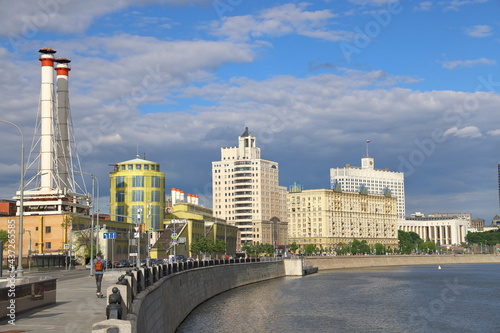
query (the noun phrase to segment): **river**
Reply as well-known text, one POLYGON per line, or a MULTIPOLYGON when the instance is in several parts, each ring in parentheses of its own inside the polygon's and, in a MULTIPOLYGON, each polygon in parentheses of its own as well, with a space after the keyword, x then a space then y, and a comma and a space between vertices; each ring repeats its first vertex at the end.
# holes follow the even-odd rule
POLYGON ((468 264, 461 265, 427 266, 409 266, 348 269, 324 271, 309 276, 280 278, 234 289, 219 295, 203 303, 190 314, 178 329, 176 333, 201 332, 281 332, 285 333, 300 332, 327 332, 331 333, 360 332, 421 332, 500 333, 500 264, 468 264))

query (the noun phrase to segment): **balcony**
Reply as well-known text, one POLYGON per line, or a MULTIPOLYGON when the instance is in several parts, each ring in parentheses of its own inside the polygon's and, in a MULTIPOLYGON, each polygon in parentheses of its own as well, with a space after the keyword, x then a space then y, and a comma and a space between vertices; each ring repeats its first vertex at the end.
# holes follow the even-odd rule
POLYGON ((237 185, 236 184, 235 189, 251 189, 252 187, 252 185, 237 185))
POLYGON ((250 171, 251 169, 251 167, 237 167, 233 170, 237 172, 240 171, 250 171))
POLYGON ((236 212, 236 214, 251 214, 252 212, 252 210, 250 209, 237 209, 236 212))
POLYGON ((251 183, 253 182, 252 179, 244 178, 246 179, 235 179, 234 182, 236 184, 247 183, 251 183))
POLYGON ((248 195, 252 195, 252 191, 237 191, 236 193, 235 191, 235 196, 248 195))
POLYGON ((252 207, 252 204, 250 203, 243 203, 239 204, 236 204, 235 206, 236 208, 245 207, 252 207))
POLYGON ((235 177, 251 177, 253 176, 252 173, 237 173, 236 172, 235 177))
POLYGON ((234 199, 236 201, 252 201, 252 198, 250 197, 239 197, 234 199))

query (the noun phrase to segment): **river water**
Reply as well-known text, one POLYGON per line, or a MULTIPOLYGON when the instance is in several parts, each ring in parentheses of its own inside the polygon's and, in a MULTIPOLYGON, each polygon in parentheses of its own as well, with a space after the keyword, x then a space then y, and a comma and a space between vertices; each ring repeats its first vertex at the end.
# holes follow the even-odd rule
POLYGON ((279 332, 288 333, 327 332, 331 333, 360 332, 421 332, 500 333, 500 264, 463 265, 445 265, 440 269, 436 266, 414 266, 350 269, 323 271, 309 276, 280 278, 234 289, 213 298, 197 307, 178 328, 177 333, 198 332, 279 332))

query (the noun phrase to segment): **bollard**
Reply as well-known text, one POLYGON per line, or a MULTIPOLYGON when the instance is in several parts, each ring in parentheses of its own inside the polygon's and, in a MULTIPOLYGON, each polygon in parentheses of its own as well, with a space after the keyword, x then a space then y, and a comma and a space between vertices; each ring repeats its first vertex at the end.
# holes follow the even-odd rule
POLYGON ((107 319, 122 319, 122 305, 121 307, 122 300, 121 296, 117 287, 112 288, 113 294, 109 295, 109 303, 106 308, 106 313, 107 319))

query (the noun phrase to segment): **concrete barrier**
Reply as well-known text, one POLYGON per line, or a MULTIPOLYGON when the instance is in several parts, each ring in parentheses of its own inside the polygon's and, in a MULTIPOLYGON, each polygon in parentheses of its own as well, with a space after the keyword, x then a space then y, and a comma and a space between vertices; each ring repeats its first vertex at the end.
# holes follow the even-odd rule
MULTIPOLYGON (((177 265, 172 265, 172 270, 170 274, 162 277, 155 283, 136 294, 132 291, 126 290, 120 287, 120 291, 125 303, 124 309, 129 308, 128 298, 133 297, 132 304, 126 319, 121 321, 111 320, 102 321, 94 324, 92 332, 107 332, 107 328, 117 333, 158 332, 174 332, 191 311, 206 300, 218 294, 234 288, 249 284, 289 275, 302 275, 303 269, 303 259, 293 260, 286 260, 259 262, 255 260, 242 261, 236 264, 224 264, 225 262, 206 261, 197 263, 200 268, 187 269, 183 270, 177 265)), ((144 268, 133 273, 132 280, 150 273, 143 274, 144 268)), ((129 285, 134 286, 134 281, 130 281, 129 285)), ((166 273, 170 268, 163 267, 166 273)), ((108 288, 108 295, 113 286, 108 288)))
POLYGON ((332 256, 310 257, 305 257, 305 264, 317 267, 321 270, 325 270, 347 268, 376 267, 387 266, 426 265, 466 264, 487 263, 500 263, 500 255, 485 255, 487 254, 475 255, 464 254, 462 255, 405 255, 359 256, 332 256))

